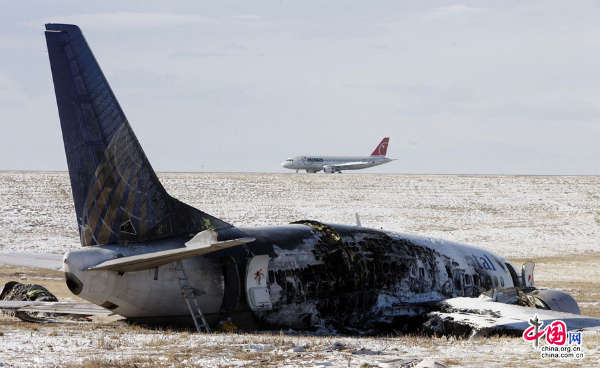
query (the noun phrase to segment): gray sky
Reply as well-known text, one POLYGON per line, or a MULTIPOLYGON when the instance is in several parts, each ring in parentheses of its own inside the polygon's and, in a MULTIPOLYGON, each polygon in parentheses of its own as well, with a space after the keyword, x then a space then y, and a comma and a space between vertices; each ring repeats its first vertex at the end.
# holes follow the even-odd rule
POLYGON ((0 169, 66 170, 66 166, 43 30, 45 22, 68 22, 80 25, 154 168, 160 171, 287 171, 279 166, 286 157, 299 154, 369 154, 384 135, 392 137, 387 155, 399 160, 367 172, 447 173, 600 174, 600 3, 593 1, 461 1, 378 2, 356 1, 179 1, 173 4, 162 1, 104 1, 3 2, 0 17, 0 169))

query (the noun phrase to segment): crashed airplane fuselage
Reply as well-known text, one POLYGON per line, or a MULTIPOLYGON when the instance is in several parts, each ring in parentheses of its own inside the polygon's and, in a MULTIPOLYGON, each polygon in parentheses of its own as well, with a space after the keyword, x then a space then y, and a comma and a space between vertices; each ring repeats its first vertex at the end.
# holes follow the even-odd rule
MULTIPOLYGON (((218 232, 218 241, 251 236, 253 242, 201 256, 185 259, 183 264, 198 296, 199 304, 207 317, 212 323, 230 319, 237 325, 245 327, 287 327, 299 329, 330 328, 347 331, 370 331, 404 325, 406 318, 424 316, 438 301, 459 296, 476 297, 485 291, 496 289, 519 289, 532 291, 506 260, 490 252, 466 245, 441 240, 394 233, 353 226, 325 224, 314 221, 302 221, 286 226, 255 228, 233 228, 218 232)), ((88 268, 110 259, 184 246, 183 241, 168 240, 151 245, 92 247, 71 252, 64 257, 68 288, 79 296, 125 317, 144 320, 188 316, 189 312, 182 298, 174 263, 135 272, 92 270, 88 268)), ((552 291, 552 298, 558 297, 568 304, 572 299, 562 292, 552 291)), ((551 301, 538 294, 539 305, 550 310, 551 301)), ((578 312, 575 307, 563 311, 578 312)))
MULTIPOLYGON (((155 174, 79 28, 73 25, 47 24, 45 32, 82 248, 66 254, 63 263, 67 285, 74 294, 123 316, 134 319, 171 321, 179 317, 207 318, 211 322, 230 320, 240 327, 276 326, 307 329, 325 327, 367 331, 403 323, 406 319, 422 315, 439 301, 459 296, 476 297, 486 290, 511 289, 524 295, 530 291, 533 283, 530 267, 519 275, 505 259, 484 250, 449 242, 358 227, 326 224, 315 221, 301 221, 281 227, 239 228, 179 201, 167 193, 155 174)), ((549 309, 568 307, 566 312, 578 312, 567 294, 557 292, 535 294, 536 305, 549 309)))

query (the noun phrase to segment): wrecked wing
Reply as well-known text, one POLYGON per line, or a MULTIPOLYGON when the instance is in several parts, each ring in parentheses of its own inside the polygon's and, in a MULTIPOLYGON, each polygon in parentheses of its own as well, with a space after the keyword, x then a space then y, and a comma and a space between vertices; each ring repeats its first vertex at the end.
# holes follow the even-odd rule
POLYGON ((588 317, 576 314, 534 308, 511 304, 496 302, 486 298, 479 298, 459 297, 445 300, 441 302, 441 311, 430 312, 430 317, 440 316, 439 320, 454 325, 460 325, 472 329, 473 334, 507 332, 522 332, 530 326, 529 321, 537 315, 539 321, 544 321, 543 327, 555 320, 562 320, 566 325, 568 330, 600 330, 600 318, 588 317))
POLYGON ((63 255, 55 254, 42 254, 20 253, 0 253, 0 264, 22 266, 40 268, 59 271, 63 270, 63 255))
POLYGON ((107 316, 113 313, 109 310, 91 303, 52 302, 32 301, 0 301, 0 310, 7 312, 33 312, 46 313, 69 314, 88 315, 107 316))

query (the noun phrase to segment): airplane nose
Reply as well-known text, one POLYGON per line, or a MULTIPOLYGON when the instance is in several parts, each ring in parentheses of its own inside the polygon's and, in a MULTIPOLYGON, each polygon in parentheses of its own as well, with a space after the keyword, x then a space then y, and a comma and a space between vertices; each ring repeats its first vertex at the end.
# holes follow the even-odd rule
POLYGON ((281 166, 284 168, 289 168, 289 162, 285 161, 281 163, 281 166))

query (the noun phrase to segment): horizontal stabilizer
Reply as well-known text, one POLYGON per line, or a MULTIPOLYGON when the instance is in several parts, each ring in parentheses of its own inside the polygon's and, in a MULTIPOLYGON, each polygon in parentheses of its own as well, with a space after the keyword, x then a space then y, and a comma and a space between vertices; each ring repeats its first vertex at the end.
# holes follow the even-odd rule
POLYGON ((155 268, 169 263, 196 256, 208 254, 217 251, 239 245, 252 242, 256 239, 247 237, 224 241, 219 241, 208 243, 195 241, 194 238, 187 243, 185 247, 130 256, 115 259, 103 262, 87 269, 95 271, 100 270, 107 270, 121 272, 131 272, 155 268))
POLYGON ((88 315, 102 315, 107 316, 113 313, 109 310, 94 304, 88 303, 49 302, 35 301, 0 301, 0 310, 8 312, 28 312, 51 313, 69 314, 88 315))

